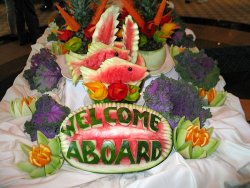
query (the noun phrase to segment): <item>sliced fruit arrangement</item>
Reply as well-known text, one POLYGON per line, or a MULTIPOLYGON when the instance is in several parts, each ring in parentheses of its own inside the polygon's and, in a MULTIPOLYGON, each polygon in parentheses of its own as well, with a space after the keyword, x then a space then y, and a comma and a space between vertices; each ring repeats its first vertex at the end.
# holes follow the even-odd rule
POLYGON ((88 54, 84 56, 77 56, 70 54, 71 53, 65 55, 66 61, 68 65, 70 70, 72 71, 73 83, 76 84, 76 83, 80 77, 81 76, 80 67, 86 67, 90 69, 96 70, 99 69, 101 64, 107 59, 114 57, 118 57, 122 59, 129 60, 132 58, 129 55, 129 51, 127 50, 123 50, 100 42, 96 42, 91 44, 88 54))
POLYGON ((227 92, 223 91, 219 91, 219 92, 215 90, 217 89, 213 88, 209 89, 211 90, 206 91, 205 89, 201 88, 199 90, 199 95, 203 101, 204 105, 212 107, 219 106, 223 105, 226 99, 227 92))
POLYGON ((100 66, 100 68, 96 70, 91 69, 84 66, 80 67, 83 79, 84 82, 99 81, 104 83, 105 84, 120 83, 124 83, 134 85, 139 84, 137 83, 141 81, 148 75, 147 68, 130 62, 117 57, 113 57, 104 61, 100 66))
POLYGON ((186 120, 185 117, 182 117, 178 124, 178 125, 174 130, 174 146, 177 152, 179 152, 184 158, 189 159, 198 159, 207 157, 210 155, 218 148, 219 144, 219 140, 215 138, 212 138, 213 128, 206 129, 205 127, 201 128, 200 127, 200 123, 199 118, 197 118, 191 122, 190 120, 186 120))
POLYGON ((35 105, 37 98, 28 96, 28 97, 19 98, 15 99, 10 102, 10 106, 9 109, 12 116, 17 117, 31 115, 35 112, 36 108, 35 105))
POLYGON ((116 103, 103 103, 85 107, 83 107, 72 113, 65 119, 61 126, 60 133, 61 149, 63 155, 68 163, 77 168, 88 171, 102 173, 124 173, 142 171, 153 167, 165 160, 172 150, 172 131, 169 124, 166 119, 157 112, 145 107, 130 104, 116 103))
POLYGON ((56 137, 52 139, 48 139, 42 132, 38 131, 37 132, 37 141, 38 145, 37 146, 33 146, 31 147, 25 144, 21 144, 21 148, 22 150, 26 155, 28 159, 28 161, 22 162, 17 163, 16 166, 21 170, 25 172, 29 173, 30 177, 35 178, 48 176, 54 174, 57 170, 61 168, 62 165, 64 160, 63 159, 60 155, 60 143, 58 137, 56 137))
POLYGON ((138 65, 146 67, 143 58, 138 54, 139 32, 137 24, 133 21, 131 16, 127 16, 125 19, 125 22, 123 26, 124 33, 122 42, 115 42, 118 23, 119 7, 113 5, 108 8, 102 15, 95 28, 95 31, 92 37, 92 42, 89 47, 87 55, 81 59, 77 59, 75 56, 71 58, 71 55, 66 55, 66 61, 71 71, 73 83, 76 84, 81 76, 80 68, 82 67, 90 69, 95 70, 99 69, 102 64, 108 59, 115 57, 126 60, 130 63, 135 63, 138 65))

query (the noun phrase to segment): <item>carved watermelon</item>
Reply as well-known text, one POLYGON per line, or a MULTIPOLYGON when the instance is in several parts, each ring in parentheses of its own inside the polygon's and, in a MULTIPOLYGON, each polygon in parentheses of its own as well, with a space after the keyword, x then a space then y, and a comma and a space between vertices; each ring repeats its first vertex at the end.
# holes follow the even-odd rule
POLYGON ((137 59, 138 52, 139 46, 138 48, 139 40, 139 32, 137 24, 135 23, 130 15, 128 15, 125 19, 125 24, 123 26, 124 33, 123 34, 123 41, 125 48, 126 49, 130 51, 130 54, 132 58, 131 62, 135 63, 137 59))
POLYGON ((119 23, 119 21, 117 19, 119 15, 119 7, 115 6, 110 6, 102 15, 100 19, 96 25, 96 28, 92 37, 92 42, 101 42, 108 45, 113 45, 114 41, 115 41, 116 37, 115 35, 118 30, 117 26, 119 23))
POLYGON ((128 50, 124 50, 114 47, 103 44, 103 43, 98 42, 96 43, 92 43, 89 49, 89 50, 88 54, 84 56, 80 59, 76 57, 69 54, 65 55, 67 63, 71 72, 73 79, 72 78, 73 83, 76 83, 80 76, 81 76, 80 67, 86 67, 95 70, 99 69, 101 64, 106 60, 113 57, 118 57, 122 59, 129 60, 132 58, 129 56, 129 52, 128 50))
POLYGON ((102 173, 125 173, 145 170, 153 167, 157 165, 167 158, 172 148, 172 131, 166 119, 164 118, 157 112, 145 107, 130 104, 114 103, 104 103, 100 104, 96 104, 92 106, 84 107, 70 114, 63 122, 60 131, 60 136, 62 153, 68 163, 77 168, 88 171, 102 173))

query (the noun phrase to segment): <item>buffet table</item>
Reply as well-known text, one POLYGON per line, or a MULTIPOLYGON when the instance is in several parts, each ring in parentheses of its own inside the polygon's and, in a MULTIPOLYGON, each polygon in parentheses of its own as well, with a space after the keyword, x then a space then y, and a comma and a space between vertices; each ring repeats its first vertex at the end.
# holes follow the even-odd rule
MULTIPOLYGON (((15 165, 19 161, 24 160, 25 157, 20 147, 20 143, 24 143, 28 145, 32 145, 29 135, 24 133, 24 123, 32 118, 31 116, 15 117, 11 116, 9 109, 9 104, 12 99, 40 95, 36 90, 30 90, 27 81, 23 77, 21 72, 15 80, 13 84, 7 91, 0 104, 0 187, 26 187, 24 188, 33 187, 101 187, 119 187, 123 188, 138 187, 179 187, 191 188, 200 187, 206 188, 229 187, 235 187, 241 185, 250 185, 250 127, 246 120, 238 97, 228 93, 224 106, 211 108, 212 118, 208 119, 206 123, 206 127, 214 126, 214 137, 221 139, 220 145, 214 154, 204 159, 192 159, 186 160, 177 152, 173 149, 169 157, 156 167, 142 172, 123 174, 98 174, 84 171, 71 167, 66 161, 56 174, 48 177, 32 179, 25 173, 17 169, 15 165)), ((76 86, 72 84, 71 79, 64 78, 60 81, 59 88, 49 93, 62 104, 69 107, 72 111, 80 107, 90 104, 87 94, 80 81, 76 86)), ((30 58, 46 45, 43 35, 33 47, 24 70, 30 67, 30 58)), ((173 68, 170 72, 165 73, 166 76, 174 78, 179 77, 173 68)), ((146 80, 145 85, 149 84, 151 80, 158 76, 152 76, 146 80)), ((139 105, 144 105, 142 97, 138 102, 139 105)), ((223 87, 224 82, 222 78, 219 87, 223 87)))

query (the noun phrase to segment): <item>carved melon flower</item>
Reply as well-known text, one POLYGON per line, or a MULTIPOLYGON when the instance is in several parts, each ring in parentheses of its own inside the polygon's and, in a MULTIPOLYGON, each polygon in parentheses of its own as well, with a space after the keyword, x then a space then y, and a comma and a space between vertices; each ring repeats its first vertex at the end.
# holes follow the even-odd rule
POLYGON ((131 102, 136 101, 140 96, 140 92, 139 94, 140 87, 139 87, 135 85, 128 85, 128 93, 125 99, 125 100, 129 101, 133 101, 131 102))
POLYGON ((203 88, 199 88, 199 95, 203 101, 204 103, 204 105, 212 107, 219 106, 223 105, 226 99, 226 96, 227 92, 223 91, 216 91, 216 89, 214 88, 212 88, 207 91, 203 88))
POLYGON ((36 108, 35 107, 36 99, 37 98, 28 96, 29 97, 18 98, 10 102, 10 113, 15 117, 25 116, 33 114, 36 108))
POLYGON ((204 158, 210 155, 218 148, 219 144, 219 140, 215 138, 211 138, 213 132, 213 128, 212 127, 208 129, 204 128, 200 128, 200 123, 199 118, 197 118, 191 122, 190 120, 185 120, 185 117, 182 117, 178 124, 178 125, 174 130, 174 146, 177 152, 179 152, 184 158, 189 159, 197 159, 204 158))
POLYGON ((75 52, 80 49, 82 45, 82 41, 81 38, 77 37, 74 37, 70 39, 66 42, 64 47, 69 51, 71 51, 75 52))
POLYGON ((25 172, 29 173, 30 177, 35 178, 48 176, 54 174, 57 170, 61 168, 62 165, 64 160, 63 159, 60 155, 60 143, 58 137, 56 137, 52 139, 47 139, 47 137, 39 131, 37 131, 37 138, 38 146, 35 146, 31 147, 25 144, 21 144, 21 148, 23 152, 27 155, 28 159, 28 161, 22 162, 20 162, 16 164, 19 169, 25 172))
POLYGON ((102 83, 98 81, 94 81, 96 82, 89 82, 84 84, 88 89, 89 95, 91 99, 96 100, 103 100, 107 97, 108 93, 108 91, 105 85, 102 83))

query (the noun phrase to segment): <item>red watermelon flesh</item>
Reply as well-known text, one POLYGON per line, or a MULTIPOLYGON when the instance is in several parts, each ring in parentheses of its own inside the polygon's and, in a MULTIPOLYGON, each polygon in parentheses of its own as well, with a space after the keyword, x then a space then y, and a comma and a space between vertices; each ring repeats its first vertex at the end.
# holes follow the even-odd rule
POLYGON ((113 57, 118 57, 122 59, 129 60, 130 60, 129 52, 125 50, 117 50, 113 48, 109 48, 111 49, 103 49, 99 51, 92 54, 87 55, 83 60, 70 62, 68 63, 70 68, 72 71, 72 76, 76 76, 79 78, 81 74, 80 69, 81 65, 82 66, 95 70, 99 69, 101 64, 106 60, 113 57))
POLYGON ((61 127, 60 136, 61 140, 62 152, 67 161, 72 165, 78 168, 89 171, 103 173, 121 173, 141 171, 153 167, 161 162, 170 154, 172 147, 172 131, 166 120, 158 113, 148 108, 134 105, 115 103, 105 103, 82 108, 68 116, 64 121, 61 127), (84 148, 83 143, 87 141, 93 143, 94 147, 92 150, 94 155, 82 153, 75 158, 75 151, 69 154, 73 142, 79 143, 78 145, 79 153, 81 153, 81 148, 84 148), (110 156, 111 163, 107 164, 102 157, 103 154, 101 149, 106 142, 112 142, 112 144, 115 148, 112 152, 110 148, 106 150, 104 155, 110 156), (80 156, 84 156, 88 155, 88 159, 92 160, 95 155, 100 157, 93 163, 89 163, 81 159, 80 156), (154 160, 151 157, 155 155, 154 144, 157 141, 159 148, 158 158, 154 160), (154 127, 152 127, 152 118, 157 116, 159 121, 153 122, 154 127), (144 143, 145 148, 139 150, 141 142, 144 143), (75 133, 71 134, 66 131, 75 129, 75 133), (127 144, 126 151, 122 149, 126 141, 127 144), (143 118, 138 118, 138 114, 144 114, 143 118), (144 152, 143 157, 138 158, 141 152, 144 152), (109 108, 111 108, 108 114, 104 112, 109 108), (83 130, 82 125, 89 126, 84 129, 83 130), (122 151, 123 158, 119 158, 122 151), (79 124, 76 122, 82 122, 79 124))
POLYGON ((108 45, 112 45, 114 42, 116 38, 116 36, 115 35, 118 30, 118 28, 116 28, 119 23, 119 21, 117 20, 119 13, 119 7, 114 6, 110 6, 102 15, 100 19, 96 25, 96 28, 93 34, 92 41, 93 42, 101 42, 108 45))
POLYGON ((106 84, 118 83, 122 83, 134 85, 138 84, 141 81, 149 74, 147 71, 146 67, 140 66, 138 65, 122 59, 120 58, 114 57, 109 59, 108 59, 102 64, 98 70, 93 70, 83 66, 81 67, 80 68, 84 82, 99 81, 106 84))
POLYGON ((125 24, 123 26, 124 31, 123 36, 123 41, 125 48, 126 49, 130 51, 130 54, 132 58, 132 62, 135 63, 137 59, 137 53, 139 49, 138 45, 139 43, 139 32, 137 24, 135 23, 130 15, 128 15, 125 19, 125 24))
POLYGON ((109 37, 114 35, 114 34, 112 30, 113 26, 113 15, 111 14, 105 21, 106 23, 102 25, 99 31, 99 35, 97 37, 96 41, 101 42, 105 44, 109 44, 111 43, 110 38, 112 37, 109 37), (109 35, 106 34, 108 33, 109 35))

